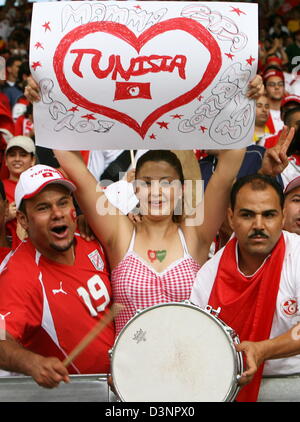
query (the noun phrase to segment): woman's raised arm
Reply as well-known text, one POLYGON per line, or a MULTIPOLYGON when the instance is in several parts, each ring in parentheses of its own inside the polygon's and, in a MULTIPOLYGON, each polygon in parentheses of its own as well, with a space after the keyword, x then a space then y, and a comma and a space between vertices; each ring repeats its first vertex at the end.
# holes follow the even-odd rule
POLYGON ((62 169, 66 174, 68 178, 74 182, 77 188, 75 194, 80 207, 93 231, 96 236, 105 247, 113 245, 117 240, 118 235, 126 230, 131 234, 132 224, 126 215, 122 214, 120 210, 112 205, 107 199, 99 183, 89 171, 86 166, 79 151, 69 151, 55 150, 54 153, 62 169))

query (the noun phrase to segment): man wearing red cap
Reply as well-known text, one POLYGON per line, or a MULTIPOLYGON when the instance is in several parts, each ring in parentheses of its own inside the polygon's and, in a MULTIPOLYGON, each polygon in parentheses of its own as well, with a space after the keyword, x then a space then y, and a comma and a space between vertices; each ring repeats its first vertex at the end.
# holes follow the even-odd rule
POLYGON ((33 377, 39 385, 50 388, 57 386, 61 381, 69 382, 68 373, 108 373, 110 366, 108 352, 114 343, 114 325, 109 323, 99 334, 69 366, 68 371, 62 362, 103 316, 107 313, 111 300, 111 289, 107 265, 102 248, 97 241, 88 242, 75 234, 76 226, 76 213, 71 194, 76 189, 74 184, 65 178, 58 170, 48 166, 36 165, 21 174, 15 192, 15 199, 18 219, 28 234, 28 240, 19 246, 1 273, 0 286, 0 314, 5 316, 6 329, 5 338, 0 340, 0 368, 9 371, 22 373, 33 377))
POLYGON ((274 68, 268 70, 264 73, 263 78, 267 94, 270 100, 270 113, 275 130, 277 132, 282 129, 283 125, 283 121, 281 120, 280 111, 281 102, 284 96, 285 89, 284 76, 282 71, 274 68))

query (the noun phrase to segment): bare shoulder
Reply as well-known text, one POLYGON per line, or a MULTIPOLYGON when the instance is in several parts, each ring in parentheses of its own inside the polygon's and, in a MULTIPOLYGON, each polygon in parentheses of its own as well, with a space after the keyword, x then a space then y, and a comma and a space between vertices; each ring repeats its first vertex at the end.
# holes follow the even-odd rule
POLYGON ((206 239, 204 235, 202 235, 202 231, 196 226, 187 226, 184 222, 180 227, 184 235, 188 250, 191 256, 202 266, 207 260, 210 247, 210 243, 206 239))
POLYGON ((124 218, 116 218, 115 222, 116 226, 115 236, 107 243, 106 247, 106 251, 110 264, 112 270, 123 258, 128 250, 135 228, 135 226, 126 215, 124 218))

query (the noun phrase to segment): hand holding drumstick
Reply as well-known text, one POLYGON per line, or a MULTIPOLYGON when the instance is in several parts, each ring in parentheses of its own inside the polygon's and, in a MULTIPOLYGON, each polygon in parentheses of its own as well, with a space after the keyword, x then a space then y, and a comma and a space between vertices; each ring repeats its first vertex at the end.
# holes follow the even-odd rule
MULTIPOLYGON (((39 385, 45 388, 53 388, 58 386, 62 381, 66 383, 70 381, 67 368, 72 362, 100 333, 114 318, 123 308, 121 305, 115 304, 107 314, 102 317, 73 350, 62 363, 57 357, 45 357, 35 353, 25 350, 20 346, 16 346, 22 350, 22 357, 24 354, 24 359, 26 362, 26 374, 31 376, 39 385)), ((11 339, 11 341, 15 346, 17 343, 11 339)), ((9 334, 8 336, 8 340, 10 340, 9 334)))

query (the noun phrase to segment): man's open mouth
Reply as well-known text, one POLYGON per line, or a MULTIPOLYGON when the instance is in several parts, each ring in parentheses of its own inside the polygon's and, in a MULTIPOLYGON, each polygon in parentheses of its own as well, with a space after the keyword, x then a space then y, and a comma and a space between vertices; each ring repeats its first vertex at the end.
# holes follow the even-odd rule
POLYGON ((56 226, 51 228, 51 232, 57 237, 63 238, 67 233, 68 229, 68 226, 66 225, 59 225, 61 226, 56 226))

